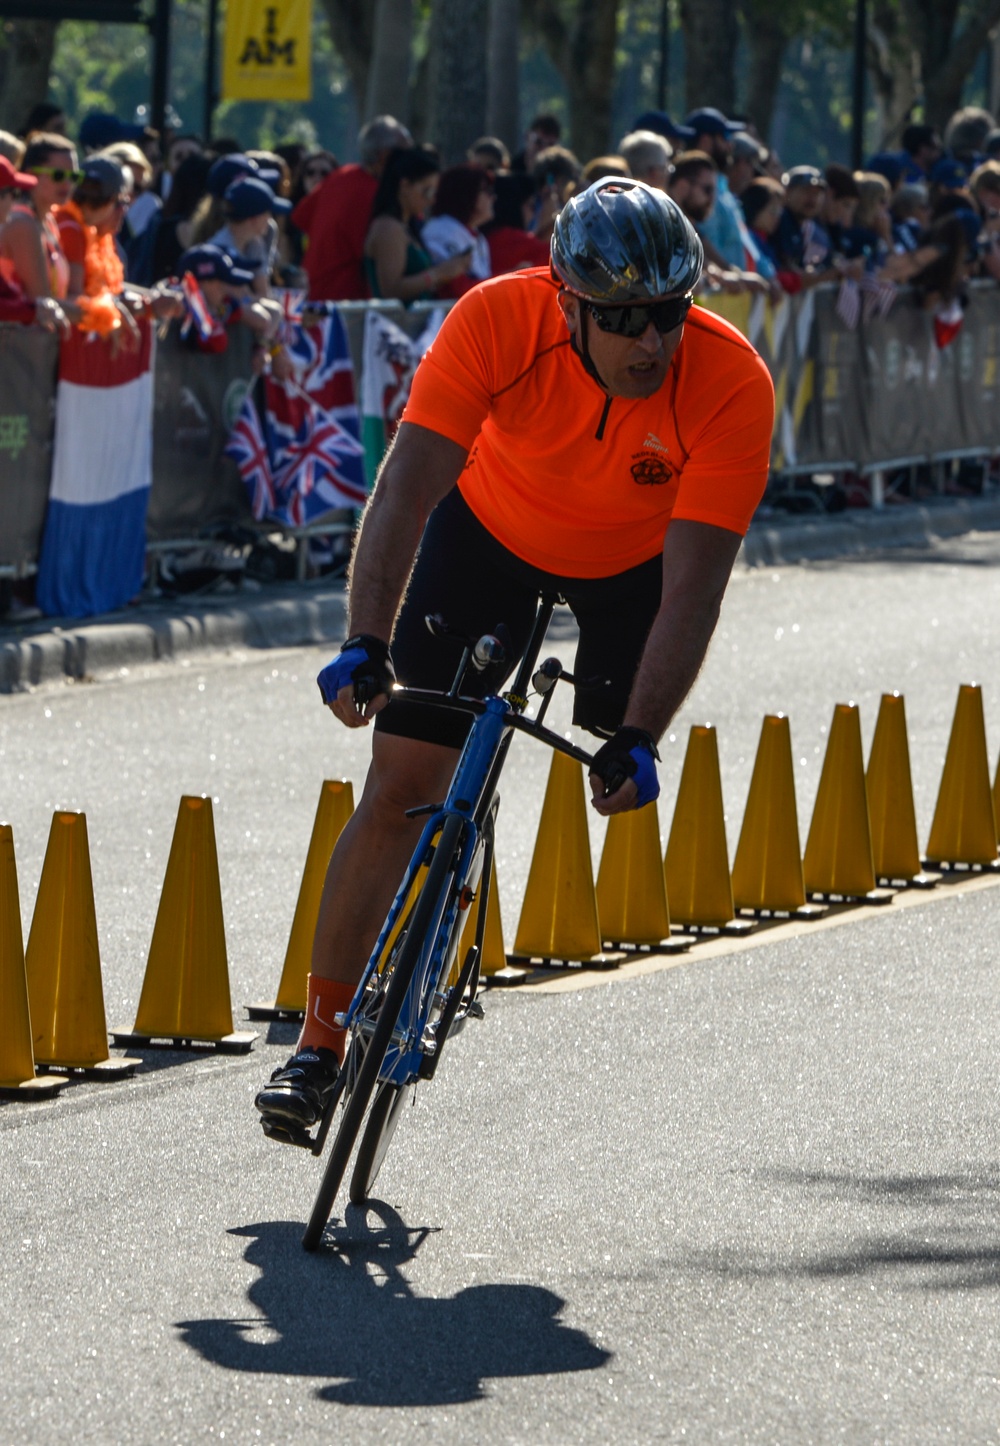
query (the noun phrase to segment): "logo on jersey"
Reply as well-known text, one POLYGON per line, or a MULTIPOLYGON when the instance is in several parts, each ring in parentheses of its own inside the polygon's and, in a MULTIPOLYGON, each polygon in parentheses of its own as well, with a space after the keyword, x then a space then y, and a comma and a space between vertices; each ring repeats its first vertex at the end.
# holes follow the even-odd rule
POLYGON ((644 448, 667 454, 669 450, 667 446, 661 442, 657 436, 651 432, 648 432, 643 445, 644 448))
POLYGON ((672 469, 657 457, 641 456, 631 466, 631 475, 636 484, 644 486, 659 486, 669 483, 673 475, 672 469))

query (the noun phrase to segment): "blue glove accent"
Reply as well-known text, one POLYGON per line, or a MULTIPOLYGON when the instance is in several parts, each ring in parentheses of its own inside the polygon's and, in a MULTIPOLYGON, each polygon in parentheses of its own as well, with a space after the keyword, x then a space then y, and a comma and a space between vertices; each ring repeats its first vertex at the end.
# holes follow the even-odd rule
POLYGON ((591 771, 604 781, 606 797, 617 792, 629 777, 636 783, 638 796, 634 807, 639 808, 659 797, 659 783, 654 762, 659 756, 652 736, 644 730, 623 725, 594 755, 591 771))
POLYGON ((635 762, 635 771, 632 775, 633 781, 637 785, 638 793, 636 807, 642 807, 658 798, 660 789, 654 756, 643 743, 629 751, 629 757, 635 762))
POLYGON ((367 635, 359 635, 349 639, 343 644, 340 654, 319 672, 317 681, 324 703, 328 705, 334 703, 340 690, 349 685, 354 684, 355 704, 361 709, 380 694, 390 695, 396 679, 388 645, 380 639, 367 635))
POLYGON ((354 681, 354 671, 368 663, 368 655, 363 647, 358 646, 341 653, 322 669, 317 676, 317 681, 324 704, 329 705, 335 701, 340 690, 354 681))

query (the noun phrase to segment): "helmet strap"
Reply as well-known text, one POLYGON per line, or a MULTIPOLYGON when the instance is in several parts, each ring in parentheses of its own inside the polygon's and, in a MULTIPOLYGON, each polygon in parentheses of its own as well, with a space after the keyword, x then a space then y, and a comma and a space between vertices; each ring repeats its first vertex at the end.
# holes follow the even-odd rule
POLYGON ((588 374, 606 393, 608 389, 594 364, 589 348, 588 329, 591 319, 586 305, 581 299, 579 303, 580 327, 580 344, 578 348, 575 344, 575 338, 571 339, 574 348, 588 374))

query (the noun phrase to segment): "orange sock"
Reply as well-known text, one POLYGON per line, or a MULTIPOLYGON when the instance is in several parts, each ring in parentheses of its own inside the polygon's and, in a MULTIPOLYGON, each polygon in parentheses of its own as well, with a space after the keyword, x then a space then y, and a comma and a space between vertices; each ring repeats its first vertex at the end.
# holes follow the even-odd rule
POLYGON ((306 1016, 296 1049, 325 1047, 332 1050, 342 1064, 346 1051, 346 1030, 335 1024, 335 1015, 348 1008, 356 990, 356 985, 328 979, 309 973, 307 980, 308 987, 306 1016))

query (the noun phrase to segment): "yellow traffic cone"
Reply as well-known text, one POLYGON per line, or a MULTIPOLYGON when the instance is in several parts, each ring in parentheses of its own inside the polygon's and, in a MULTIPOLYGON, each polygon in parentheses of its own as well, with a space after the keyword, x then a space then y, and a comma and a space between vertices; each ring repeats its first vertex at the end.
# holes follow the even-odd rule
POLYGON ((134 1031, 113 1033, 116 1041, 180 1047, 208 1044, 223 1052, 248 1052, 256 1034, 233 1031, 227 955, 212 805, 210 797, 184 796, 181 800, 154 929, 134 1031))
POLYGON ((864 900, 870 902, 889 902, 893 891, 876 889, 863 761, 859 709, 854 702, 835 706, 804 858, 804 880, 807 894, 829 896, 841 900, 864 900))
POLYGON ((52 1078, 36 1079, 34 1062, 14 845, 12 827, 0 822, 0 1097, 49 1098, 62 1087, 65 1081, 52 1078))
POLYGON ((753 922, 735 919, 728 856, 716 731, 713 725, 693 725, 691 729, 664 861, 666 888, 673 920, 691 931, 748 932, 753 922))
MULTIPOLYGON (((494 976, 507 968, 494 854, 491 864, 487 912, 480 969, 482 978, 494 976)), ((469 910, 469 916, 462 933, 458 961, 459 967, 464 960, 466 952, 475 941, 482 895, 481 886, 469 910)))
POLYGON ((794 915, 817 918, 827 912, 823 906, 806 904, 797 815, 789 719, 784 714, 765 715, 732 873, 734 908, 764 915, 794 915))
POLYGON ((273 1004, 258 1003, 246 1006, 250 1019, 275 1019, 303 1017, 306 1008, 307 994, 307 978, 311 968, 312 950, 323 887, 330 858, 342 831, 354 811, 353 787, 349 780, 325 780, 322 785, 278 990, 273 1004))
POLYGON ((648 946, 670 946, 670 919, 661 850, 657 807, 655 801, 635 811, 613 815, 609 820, 597 878, 596 895, 602 938, 617 945, 648 946))
POLYGON ((535 846, 511 960, 540 959, 589 962, 599 959, 603 962, 591 860, 582 765, 561 752, 554 751, 535 846))
POLYGON ((940 875, 925 873, 921 868, 908 745, 904 697, 896 691, 882 695, 866 776, 875 877, 901 886, 930 887, 940 880, 940 875))
POLYGON ((121 1078, 133 1072, 139 1060, 109 1059, 98 939, 86 817, 80 812, 57 811, 53 816, 26 952, 26 972, 32 1023, 35 1064, 96 1073, 105 1078, 121 1078))
POLYGON ((996 868, 998 863, 997 832, 989 774, 982 695, 978 684, 960 686, 941 782, 927 849, 927 860, 963 866, 996 868))

